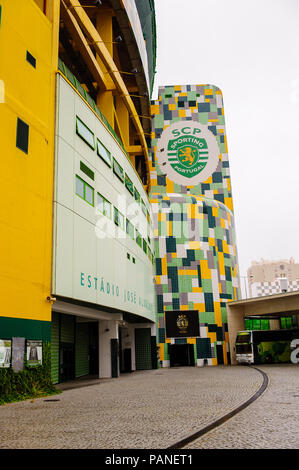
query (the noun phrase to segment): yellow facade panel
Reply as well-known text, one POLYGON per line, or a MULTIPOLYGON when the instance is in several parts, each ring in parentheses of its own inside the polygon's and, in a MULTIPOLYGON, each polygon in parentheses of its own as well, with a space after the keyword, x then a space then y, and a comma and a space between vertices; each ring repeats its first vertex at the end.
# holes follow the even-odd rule
POLYGON ((189 248, 192 249, 198 249, 199 251, 200 247, 200 241, 189 241, 189 248))
POLYGON ((0 293, 2 301, 0 314, 3 316, 47 321, 51 321, 51 305, 46 299, 51 293, 52 244, 52 214, 54 150, 55 80, 52 25, 37 5, 32 1, 18 0, 18 10, 16 15, 15 1, 1 0, 2 12, 6 17, 2 21, 0 33, 0 76, 5 84, 5 102, 0 105, 1 151, 3 157, 1 164, 2 174, 0 194, 2 202, 0 212, 0 241, 2 248, 0 283, 0 293), (29 126, 28 154, 16 147, 17 120, 19 119, 29 126), (26 59, 26 50, 36 59, 36 67, 30 64, 26 59))
POLYGON ((208 261, 206 260, 201 260, 200 266, 201 268, 202 278, 205 279, 211 279, 211 271, 208 267, 208 261))
POLYGON ((187 344, 191 344, 195 345, 196 343, 196 338, 187 338, 187 344))

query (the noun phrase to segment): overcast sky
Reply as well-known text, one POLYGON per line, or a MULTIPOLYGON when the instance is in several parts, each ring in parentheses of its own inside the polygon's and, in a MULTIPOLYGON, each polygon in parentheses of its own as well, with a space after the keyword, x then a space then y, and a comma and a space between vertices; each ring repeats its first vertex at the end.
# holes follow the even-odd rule
POLYGON ((157 31, 157 70, 152 98, 156 100, 159 86, 179 84, 214 84, 222 90, 223 95, 235 215, 238 253, 241 276, 245 276, 252 260, 269 259, 269 260, 294 258, 299 263, 299 0, 155 0, 157 31))

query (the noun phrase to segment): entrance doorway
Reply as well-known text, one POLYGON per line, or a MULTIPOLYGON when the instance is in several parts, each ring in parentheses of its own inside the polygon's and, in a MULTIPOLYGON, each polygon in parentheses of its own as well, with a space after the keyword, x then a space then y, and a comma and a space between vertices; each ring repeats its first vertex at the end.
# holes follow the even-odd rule
POLYGON ((59 376, 60 378, 60 382, 64 382, 65 381, 74 379, 75 375, 74 348, 74 344, 72 343, 61 342, 60 345, 60 372, 59 376))
POLYGON ((193 344, 169 344, 170 367, 189 366, 195 366, 194 351, 193 344))

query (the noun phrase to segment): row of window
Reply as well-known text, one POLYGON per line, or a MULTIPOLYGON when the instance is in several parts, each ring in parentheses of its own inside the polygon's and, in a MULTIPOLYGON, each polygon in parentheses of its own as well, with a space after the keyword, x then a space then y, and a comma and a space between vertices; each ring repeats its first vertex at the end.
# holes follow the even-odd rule
MULTIPOLYGON (((252 319, 249 318, 245 319, 245 329, 248 330, 269 330, 270 328, 270 320, 266 318, 267 319, 252 319)), ((280 328, 283 329, 287 329, 296 326, 296 317, 288 316, 290 317, 281 317, 280 320, 280 328)))
POLYGON ((97 151, 97 153, 108 166, 113 169, 113 171, 120 180, 126 187, 130 193, 141 206, 143 212, 146 217, 148 222, 150 223, 150 216, 145 204, 138 191, 134 186, 132 181, 124 170, 114 157, 112 157, 109 151, 98 138, 95 137, 94 134, 78 116, 76 116, 76 132, 79 137, 92 149, 97 151))
MULTIPOLYGON (((144 252, 148 257, 154 264, 154 256, 149 245, 150 245, 150 241, 149 236, 147 242, 141 235, 137 228, 135 228, 128 218, 127 218, 103 196, 97 192, 96 195, 97 198, 96 203, 96 207, 99 212, 111 220, 113 218, 115 224, 128 235, 131 239, 135 240, 138 246, 143 249, 144 252)), ((94 188, 76 174, 76 186, 75 190, 77 195, 83 199, 92 206, 95 206, 95 193, 94 188)))

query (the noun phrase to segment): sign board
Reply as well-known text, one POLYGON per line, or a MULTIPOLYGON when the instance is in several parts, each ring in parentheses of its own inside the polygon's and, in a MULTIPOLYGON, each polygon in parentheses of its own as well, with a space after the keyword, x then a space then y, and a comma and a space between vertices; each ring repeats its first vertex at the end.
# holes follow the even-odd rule
POLYGON ((159 165, 164 174, 171 180, 178 184, 189 186, 194 186, 207 180, 217 168, 220 152, 216 138, 212 132, 207 127, 197 121, 185 121, 176 122, 167 127, 163 132, 157 143, 157 157, 159 165))
POLYGON ((11 364, 11 340, 0 340, 0 368, 9 368, 11 364))
POLYGON ((167 338, 174 338, 199 337, 199 315, 197 310, 191 310, 187 311, 165 311, 166 334, 167 338))
POLYGON ((42 341, 40 340, 27 340, 26 344, 27 348, 26 355, 26 365, 29 367, 33 367, 37 366, 42 365, 42 341))

